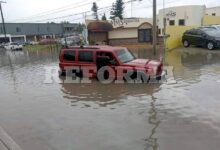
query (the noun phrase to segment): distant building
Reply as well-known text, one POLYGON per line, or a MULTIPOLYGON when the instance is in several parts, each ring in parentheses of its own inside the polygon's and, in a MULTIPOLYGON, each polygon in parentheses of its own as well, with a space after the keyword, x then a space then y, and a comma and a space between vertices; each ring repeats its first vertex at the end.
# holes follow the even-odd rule
POLYGON ((205 6, 201 5, 192 5, 188 6, 183 6, 171 7, 159 10, 158 21, 159 35, 163 35, 164 28, 164 24, 166 26, 202 26, 203 22, 203 18, 205 14, 205 6))
MULTIPOLYGON (((43 38, 55 38, 59 36, 59 37, 65 34, 69 34, 70 35, 76 32, 77 26, 79 25, 75 24, 65 23, 64 24, 48 23, 6 23, 5 26, 6 27, 7 41, 10 42, 23 41, 21 42, 34 41, 38 41, 43 38)), ((0 24, 0 42, 3 42, 4 40, 4 33, 3 26, 4 25, 0 24)))
POLYGON ((220 16, 220 6, 216 7, 207 8, 206 11, 206 15, 215 16, 220 16))
POLYGON ((115 46, 118 45, 128 45, 145 44, 152 45, 152 19, 144 18, 125 18, 122 20, 118 19, 106 22, 101 21, 87 20, 86 20, 88 32, 88 39, 90 44, 107 44, 115 46))
POLYGON ((220 13, 220 6, 218 7, 206 8, 206 6, 204 5, 187 5, 185 6, 181 6, 171 7, 159 10, 158 18, 158 29, 159 35, 163 35, 164 27, 165 26, 187 26, 196 27, 205 25, 216 24, 220 24, 220 19, 219 21, 220 13))

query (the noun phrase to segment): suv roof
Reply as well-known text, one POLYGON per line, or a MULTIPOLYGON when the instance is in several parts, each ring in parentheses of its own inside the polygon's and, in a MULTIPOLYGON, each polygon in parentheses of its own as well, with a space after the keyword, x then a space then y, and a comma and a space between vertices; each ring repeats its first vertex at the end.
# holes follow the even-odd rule
POLYGON ((96 45, 94 46, 71 46, 67 48, 62 49, 65 50, 69 50, 73 49, 82 50, 89 50, 87 49, 95 50, 110 51, 118 50, 126 48, 124 47, 116 47, 104 45, 100 46, 101 45, 96 45))

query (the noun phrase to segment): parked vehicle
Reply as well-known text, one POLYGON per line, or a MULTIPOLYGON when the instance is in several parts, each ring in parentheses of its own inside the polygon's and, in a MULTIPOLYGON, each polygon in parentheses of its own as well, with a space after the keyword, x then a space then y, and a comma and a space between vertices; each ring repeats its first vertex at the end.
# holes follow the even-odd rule
POLYGON ((220 31, 220 25, 211 25, 207 26, 203 26, 199 28, 212 28, 217 30, 220 31))
POLYGON ((217 30, 212 28, 208 28, 202 27, 204 28, 199 28, 188 30, 183 34, 182 40, 184 47, 189 47, 191 45, 200 46, 208 48, 210 50, 214 50, 212 49, 219 48, 220 46, 220 31, 217 30))
POLYGON ((58 43, 53 39, 43 39, 38 43, 41 45, 55 44, 58 43))
POLYGON ((71 46, 72 45, 76 45, 80 43, 81 41, 80 36, 68 36, 70 37, 62 38, 60 41, 61 45, 65 46, 66 45, 71 46))
POLYGON ((29 42, 28 43, 28 44, 33 45, 38 45, 40 43, 35 41, 31 41, 29 42))
POLYGON ((7 43, 4 43, 4 42, 0 44, 0 48, 5 48, 5 47, 7 43))
MULTIPOLYGON (((100 69, 105 66, 109 66, 109 67, 113 68, 114 72, 116 72, 118 79, 118 76, 122 77, 123 76, 123 72, 124 71, 128 72, 132 72, 132 78, 133 78, 137 77, 137 73, 140 72, 144 73, 148 75, 150 79, 154 78, 155 79, 160 80, 163 72, 163 66, 162 62, 154 60, 144 59, 138 59, 126 48, 122 47, 100 46, 89 46, 87 47, 72 47, 61 49, 59 60, 60 74, 63 75, 67 72, 66 67, 79 67, 79 68, 83 67, 87 67, 91 68, 92 67, 97 68, 92 73, 92 77, 97 77, 100 69), (122 72, 117 73, 118 70, 119 69, 123 70, 122 72)), ((86 76, 82 70, 81 68, 78 75, 81 75, 86 76)), ((116 79, 116 77, 111 74, 108 75, 112 77, 116 79)))
POLYGON ((13 42, 11 43, 7 43, 4 47, 5 49, 10 50, 22 50, 23 48, 23 46, 22 45, 18 43, 13 42))
POLYGON ((24 46, 28 45, 28 43, 23 41, 20 41, 16 43, 19 43, 17 44, 24 46))

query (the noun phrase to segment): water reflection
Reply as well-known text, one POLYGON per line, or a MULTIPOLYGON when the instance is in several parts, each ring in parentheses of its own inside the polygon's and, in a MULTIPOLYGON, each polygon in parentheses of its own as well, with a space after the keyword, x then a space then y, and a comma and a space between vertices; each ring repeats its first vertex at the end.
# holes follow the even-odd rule
POLYGON ((121 99, 122 100, 125 99, 130 96, 133 97, 137 97, 142 96, 151 95, 155 92, 156 92, 160 90, 160 85, 158 84, 145 85, 143 84, 114 84, 114 83, 106 85, 99 82, 95 80, 91 81, 94 83, 90 84, 74 84, 62 83, 61 86, 61 91, 63 92, 64 96, 63 95, 64 98, 69 100, 73 106, 76 106, 72 104, 82 101, 85 102, 92 102, 97 104, 102 107, 115 104, 115 103, 119 103, 121 99))
POLYGON ((157 150, 157 149, 159 145, 158 140, 155 136, 156 132, 156 130, 159 126, 161 122, 160 121, 159 119, 158 121, 158 117, 157 115, 158 113, 155 105, 157 98, 153 96, 152 95, 152 100, 150 104, 151 108, 150 106, 149 114, 148 123, 153 126, 153 127, 150 134, 146 140, 144 141, 148 142, 146 144, 146 150, 157 150))
MULTIPOLYGON (((37 143, 44 140, 43 144, 36 144, 38 149, 44 150, 53 149, 73 149, 76 144, 78 149, 112 149, 112 145, 117 149, 137 149, 156 150, 166 148, 170 150, 181 149, 185 149, 184 145, 188 145, 188 149, 202 150, 199 145, 206 146, 205 149, 210 145, 218 150, 219 148, 219 125, 220 121, 219 110, 219 85, 216 81, 220 79, 220 52, 216 51, 201 51, 194 48, 190 49, 178 49, 167 53, 167 65, 174 66, 174 76, 178 81, 176 85, 156 84, 112 84, 104 85, 95 80, 90 84, 64 84, 66 83, 43 84, 44 76, 44 67, 53 66, 58 66, 58 60, 59 50, 37 50, 31 51, 27 50, 15 52, 7 51, 0 51, 0 86, 1 84, 0 97, 1 102, 0 109, 0 114, 1 123, 20 144, 27 149, 33 145, 28 142, 37 143), (99 142, 100 148, 96 147, 99 142), (181 144, 176 147, 175 143, 181 144), (218 129, 213 130, 214 126, 218 129)), ((135 50, 136 55, 142 58, 150 58, 151 52, 143 50, 135 50)))
POLYGON ((190 48, 188 49, 177 49, 173 51, 169 52, 167 52, 167 56, 166 61, 167 59, 167 65, 175 67, 174 68, 174 73, 175 79, 181 82, 183 81, 189 83, 196 83, 201 82, 201 76, 208 75, 212 72, 213 73, 213 77, 215 76, 219 76, 219 72, 216 70, 219 70, 220 58, 220 53, 217 51, 209 51, 200 49, 190 48))
POLYGON ((32 51, 26 50, 22 50, 24 51, 1 51, 0 56, 0 67, 6 66, 10 66, 10 64, 20 65, 18 66, 21 67, 25 66, 29 64, 34 64, 38 63, 39 64, 43 64, 47 63, 56 62, 58 61, 59 51, 60 50, 36 50, 32 51), (10 60, 8 59, 9 57, 10 59, 10 60))

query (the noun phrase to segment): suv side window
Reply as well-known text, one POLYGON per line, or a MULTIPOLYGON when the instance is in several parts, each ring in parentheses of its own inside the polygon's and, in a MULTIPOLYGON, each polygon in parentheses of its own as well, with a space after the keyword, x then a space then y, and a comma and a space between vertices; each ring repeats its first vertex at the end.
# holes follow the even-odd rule
POLYGON ((79 51, 79 57, 78 58, 80 62, 93 62, 93 52, 91 51, 79 51))
POLYGON ((117 65, 117 62, 112 53, 108 52, 97 52, 97 58, 105 57, 109 59, 109 62, 106 63, 113 65, 117 65))
POLYGON ((194 30, 190 30, 189 33, 189 34, 194 35, 198 34, 197 33, 195 29, 194 30))
POLYGON ((64 59, 64 60, 69 61, 75 61, 75 51, 69 50, 68 51, 64 51, 64 57, 63 55, 64 59))

